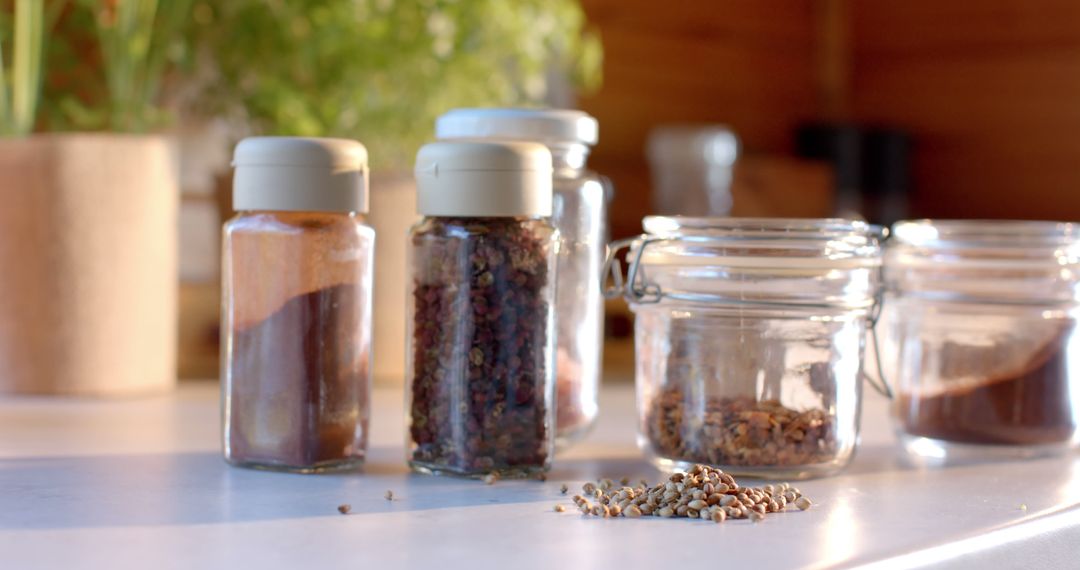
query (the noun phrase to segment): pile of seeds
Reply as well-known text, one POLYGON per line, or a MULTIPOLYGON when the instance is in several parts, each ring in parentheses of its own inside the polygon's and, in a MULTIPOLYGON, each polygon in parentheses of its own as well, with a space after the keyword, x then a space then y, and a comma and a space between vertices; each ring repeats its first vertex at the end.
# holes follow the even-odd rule
POLYGON ((836 460, 839 448, 833 415, 821 408, 798 411, 785 407, 775 400, 758 401, 752 398, 708 398, 704 403, 704 412, 688 411, 697 409, 680 388, 667 388, 651 401, 647 422, 647 436, 655 453, 667 459, 735 466, 789 466, 825 463, 836 460))
POLYGON ((612 517, 620 516, 633 518, 646 516, 698 518, 720 523, 728 519, 749 519, 755 522, 763 520, 766 514, 781 512, 793 505, 800 510, 808 510, 813 503, 795 488, 785 483, 760 487, 740 487, 732 476, 718 469, 698 464, 688 471, 671 475, 667 481, 651 487, 644 485, 633 488, 625 486, 619 488, 608 478, 596 484, 591 482, 583 484, 583 494, 574 496, 573 501, 585 516, 612 517))

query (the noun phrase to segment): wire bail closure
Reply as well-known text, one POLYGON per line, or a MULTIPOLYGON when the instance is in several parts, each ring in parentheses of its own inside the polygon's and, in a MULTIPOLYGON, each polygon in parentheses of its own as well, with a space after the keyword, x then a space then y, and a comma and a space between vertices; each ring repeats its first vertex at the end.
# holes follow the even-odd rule
MULTIPOLYGON (((647 281, 641 269, 641 262, 645 250, 650 244, 668 240, 664 238, 643 234, 614 241, 608 245, 602 274, 603 278, 602 288, 604 297, 610 299, 623 297, 628 301, 639 304, 654 304, 660 302, 665 296, 659 285, 647 281), (619 254, 625 250, 628 254, 626 274, 624 279, 622 263, 619 259, 619 254)), ((866 320, 871 339, 871 347, 873 351, 877 378, 873 378, 861 367, 859 374, 873 389, 889 399, 894 399, 894 393, 884 373, 877 330, 884 304, 884 266, 878 268, 879 275, 878 286, 866 320)), ((742 301, 727 301, 723 304, 747 304, 742 301)), ((681 296, 668 296, 673 298, 687 300, 681 296)), ((709 300, 704 298, 695 298, 694 300, 709 300)))
POLYGON ((645 235, 638 236, 614 241, 608 247, 602 273, 604 275, 603 292, 605 298, 612 299, 622 296, 636 303, 647 304, 659 302, 664 295, 658 285, 647 283, 640 271, 640 264, 645 248, 659 239, 645 235), (618 254, 624 249, 629 253, 634 251, 632 247, 640 243, 633 255, 633 259, 629 263, 627 276, 624 282, 622 264, 618 258, 618 254), (614 286, 608 286, 609 277, 614 286))

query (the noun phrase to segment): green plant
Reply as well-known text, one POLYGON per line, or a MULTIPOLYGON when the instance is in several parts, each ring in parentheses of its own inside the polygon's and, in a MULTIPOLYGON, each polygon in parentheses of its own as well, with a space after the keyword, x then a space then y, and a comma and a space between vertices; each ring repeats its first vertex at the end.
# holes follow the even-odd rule
POLYGON ((584 15, 577 0, 291 0, 199 1, 195 5, 189 35, 204 73, 194 100, 196 110, 203 115, 228 117, 249 133, 338 136, 362 139, 371 152, 373 162, 384 167, 400 167, 410 162, 418 145, 431 136, 434 118, 449 108, 467 106, 537 105, 546 101, 552 71, 568 78, 585 90, 598 84, 601 52, 599 40, 585 29, 584 15))
POLYGON ((197 120, 225 117, 239 134, 292 134, 359 138, 367 144, 377 166, 404 166, 431 132, 434 117, 454 106, 539 105, 549 97, 548 81, 555 76, 567 77, 579 88, 591 89, 599 82, 601 50, 598 39, 587 30, 578 0, 71 0, 0 0, 37 7, 23 27, 31 30, 29 56, 34 65, 15 68, 20 123, 17 132, 27 132, 33 125, 33 109, 26 109, 27 94, 38 94, 43 60, 48 71, 42 92, 39 130, 104 130, 142 132, 166 127, 179 110, 197 120), (59 17, 45 56, 41 54, 43 20, 59 17))
POLYGON ((42 72, 42 55, 45 44, 45 30, 50 28, 63 6, 63 2, 53 0, 46 8, 46 0, 16 0, 0 7, 0 135, 26 135, 33 127, 40 96, 42 72))
POLYGON ((64 14, 58 25, 58 40, 49 48, 50 81, 46 84, 43 110, 45 127, 51 130, 110 130, 124 132, 145 132, 168 124, 172 116, 162 89, 162 82, 187 61, 187 46, 183 31, 190 17, 192 0, 76 0, 64 14))

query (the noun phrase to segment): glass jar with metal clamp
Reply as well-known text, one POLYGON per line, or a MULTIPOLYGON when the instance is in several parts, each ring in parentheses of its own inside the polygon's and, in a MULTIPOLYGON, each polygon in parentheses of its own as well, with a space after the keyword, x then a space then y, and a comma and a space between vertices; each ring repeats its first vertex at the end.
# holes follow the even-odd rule
POLYGON ((899 439, 912 460, 923 465, 1063 454, 1080 446, 1080 372, 1077 365, 1078 343, 1077 322, 1080 311, 1080 227, 1072 223, 1027 221, 915 220, 896 223, 886 254, 887 307, 882 320, 884 366, 896 384, 898 395, 893 408, 899 439))
POLYGON ((696 463, 706 463, 739 475, 792 479, 832 474, 850 461, 857 441, 866 332, 873 324, 880 303, 881 231, 864 223, 838 219, 801 220, 670 217, 645 217, 643 235, 611 244, 605 270, 612 282, 605 294, 625 297, 635 315, 636 375, 640 448, 660 470, 683 470, 696 463), (618 259, 623 249, 627 254, 626 278, 618 259))

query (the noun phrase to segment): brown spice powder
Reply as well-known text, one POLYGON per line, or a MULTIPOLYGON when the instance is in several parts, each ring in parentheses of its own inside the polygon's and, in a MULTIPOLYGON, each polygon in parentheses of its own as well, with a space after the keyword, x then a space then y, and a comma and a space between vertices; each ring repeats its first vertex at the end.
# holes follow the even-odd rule
POLYGON ((368 388, 367 361, 360 335, 364 308, 359 290, 355 284, 341 284, 293 297, 267 319, 233 333, 232 356, 228 371, 232 385, 229 414, 232 422, 229 441, 230 461, 300 468, 314 468, 339 461, 363 458, 368 430, 367 406, 368 388))

